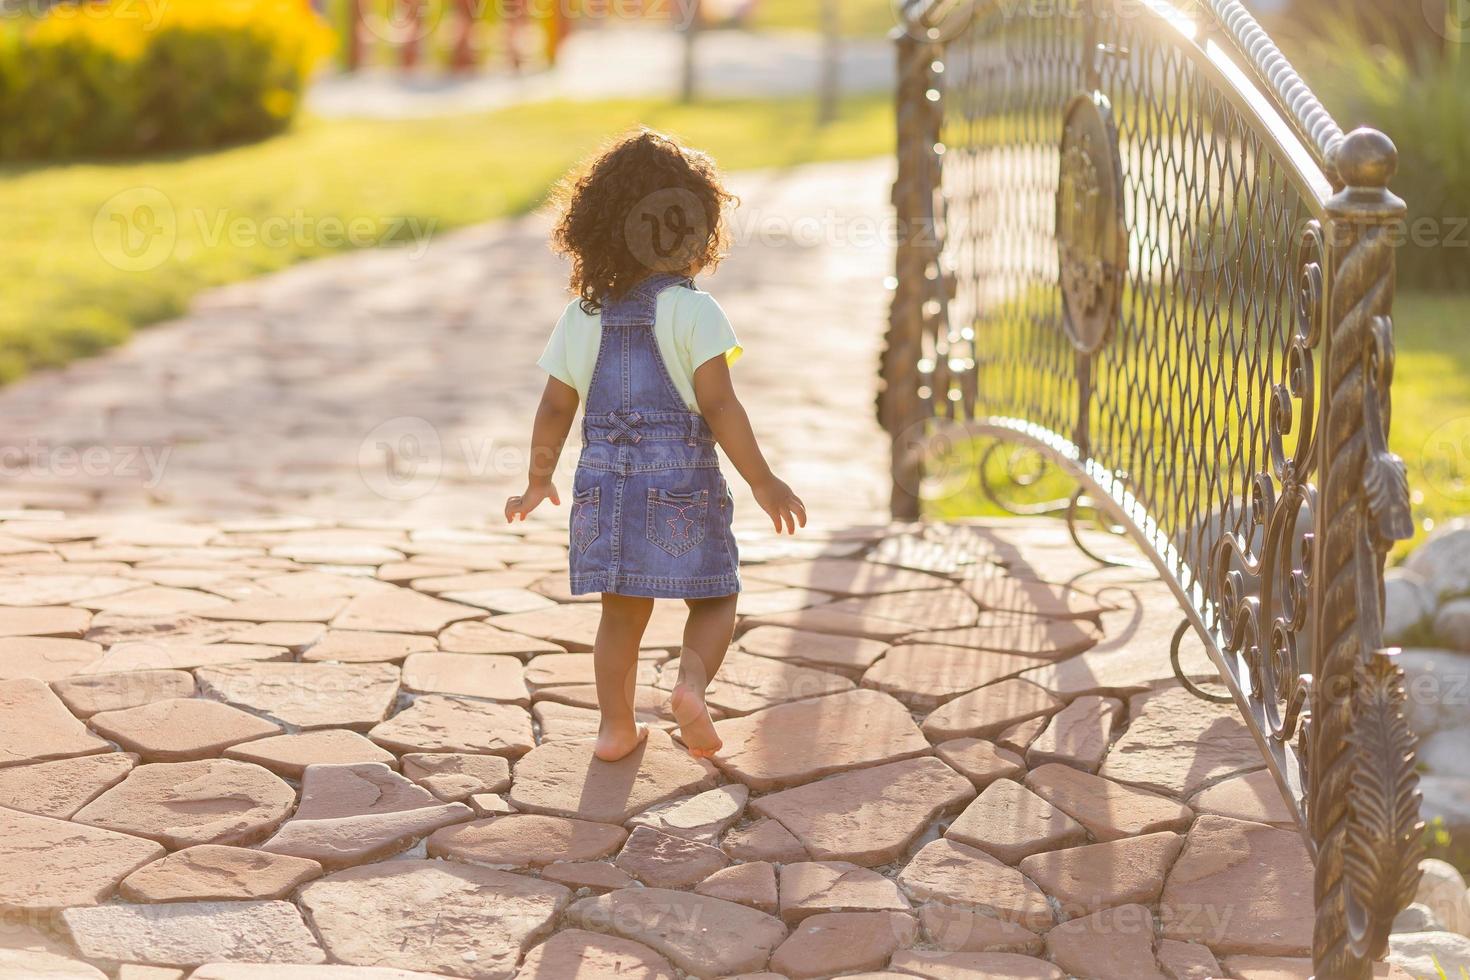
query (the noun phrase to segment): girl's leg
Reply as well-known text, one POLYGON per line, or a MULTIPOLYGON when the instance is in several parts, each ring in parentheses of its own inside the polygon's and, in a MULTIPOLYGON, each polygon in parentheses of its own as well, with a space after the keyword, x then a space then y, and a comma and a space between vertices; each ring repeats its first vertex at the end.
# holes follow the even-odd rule
POLYGON ((678 676, 671 701, 672 710, 680 726, 682 739, 693 755, 706 758, 718 751, 722 744, 715 730, 705 702, 705 690, 721 665, 733 635, 738 594, 715 598, 686 600, 690 611, 685 629, 678 676))
POLYGON ((602 614, 594 647, 594 670, 601 718, 594 753, 600 760, 613 761, 622 758, 635 749, 647 735, 646 727, 636 723, 634 701, 639 646, 653 607, 653 599, 602 593, 602 614))

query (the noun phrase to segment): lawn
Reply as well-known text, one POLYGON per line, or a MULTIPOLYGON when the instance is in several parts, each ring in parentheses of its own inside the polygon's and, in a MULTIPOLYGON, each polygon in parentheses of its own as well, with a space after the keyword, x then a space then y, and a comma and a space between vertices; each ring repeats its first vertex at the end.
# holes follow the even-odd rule
MULTIPOLYGON (((801 30, 816 31, 822 28, 821 12, 822 0, 758 0, 750 26, 757 29, 801 30)), ((897 22, 894 0, 837 0, 839 11, 839 29, 843 35, 855 37, 882 37, 892 30, 897 22)))
POLYGON ((12 380, 37 367, 57 365, 123 341, 140 326, 178 315, 200 290, 276 270, 330 252, 389 243, 412 247, 427 233, 528 211, 540 205, 553 181, 607 138, 641 124, 673 132, 710 152, 727 169, 778 167, 820 160, 859 158, 892 152, 891 106, 882 96, 847 100, 838 122, 818 128, 811 100, 708 101, 689 106, 651 100, 535 104, 473 116, 392 122, 306 120, 287 134, 257 144, 180 158, 0 169, 0 213, 7 216, 7 233, 0 241, 0 280, 6 283, 6 303, 0 309, 0 381, 12 380))
MULTIPOLYGON (((1470 350, 1463 342, 1463 325, 1470 320, 1470 294, 1407 292, 1399 294, 1394 307, 1396 355, 1390 447, 1404 458, 1408 469, 1418 541, 1439 523, 1470 513, 1470 350)), ((941 461, 947 473, 953 474, 937 495, 925 503, 928 513, 939 518, 1004 513, 983 494, 975 474, 986 444, 972 443, 959 446, 956 454, 941 461)), ((1012 502, 1027 504, 1066 496, 1071 483, 1053 470, 1029 487, 1006 496, 1012 502)), ((992 486, 1003 482, 1005 453, 995 453, 987 462, 992 486)), ((1025 473, 1034 469, 1033 457, 1020 457, 1025 473)), ((1406 555, 1413 543, 1400 543, 1394 555, 1406 555)))

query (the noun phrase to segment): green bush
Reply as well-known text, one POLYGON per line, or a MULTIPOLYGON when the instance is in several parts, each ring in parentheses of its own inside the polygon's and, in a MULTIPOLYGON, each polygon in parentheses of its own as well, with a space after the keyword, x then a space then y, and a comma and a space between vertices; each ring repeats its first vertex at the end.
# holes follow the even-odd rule
POLYGON ((1388 133, 1399 149, 1399 171, 1391 185, 1409 204, 1409 222, 1399 260, 1400 279, 1404 283, 1430 288, 1470 289, 1470 96, 1470 59, 1456 58, 1454 50, 1425 42, 1403 49, 1372 43, 1352 27, 1337 27, 1313 47, 1311 82, 1344 128, 1367 124, 1388 133))
POLYGON ((198 149, 261 138, 284 129, 296 112, 306 78, 331 47, 330 33, 301 0, 172 0, 155 6, 128 0, 107 3, 59 4, 38 18, 13 24, 0 32, 0 126, 0 160, 15 161, 120 156, 159 151, 198 149))

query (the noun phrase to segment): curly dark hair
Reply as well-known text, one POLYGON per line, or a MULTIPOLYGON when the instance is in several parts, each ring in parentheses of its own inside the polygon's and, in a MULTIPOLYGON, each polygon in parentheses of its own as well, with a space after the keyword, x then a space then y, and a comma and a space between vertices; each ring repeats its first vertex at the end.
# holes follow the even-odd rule
POLYGON ((646 129, 618 138, 585 167, 563 179, 553 196, 561 214, 551 238, 552 248, 572 261, 570 284, 586 313, 597 314, 605 301, 618 299, 649 275, 662 272, 691 273, 716 266, 728 248, 727 210, 739 201, 725 189, 715 164, 706 154, 684 147, 671 137, 646 129))

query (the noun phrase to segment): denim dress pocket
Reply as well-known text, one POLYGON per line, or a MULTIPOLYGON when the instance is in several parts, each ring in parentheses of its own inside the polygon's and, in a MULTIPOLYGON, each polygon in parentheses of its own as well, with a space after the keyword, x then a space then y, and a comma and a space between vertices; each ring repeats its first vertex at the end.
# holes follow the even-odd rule
POLYGON ((580 552, 585 553, 588 547, 597 539, 599 532, 600 486, 594 486, 573 495, 572 508, 570 520, 572 542, 580 552))
POLYGON ((672 557, 682 557, 705 540, 707 528, 709 490, 681 493, 653 488, 648 490, 647 539, 672 557))

